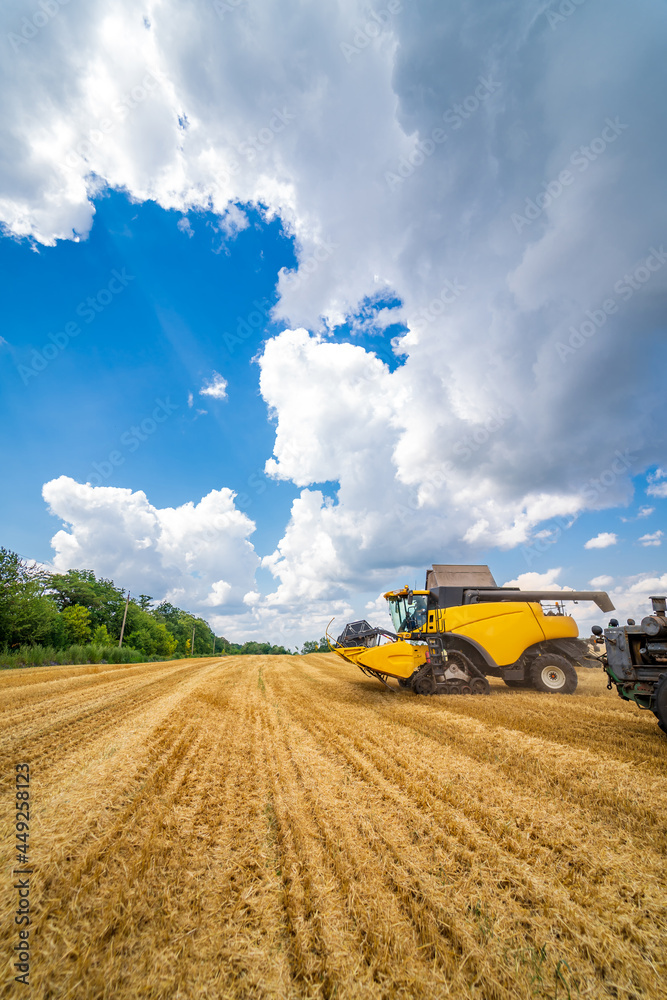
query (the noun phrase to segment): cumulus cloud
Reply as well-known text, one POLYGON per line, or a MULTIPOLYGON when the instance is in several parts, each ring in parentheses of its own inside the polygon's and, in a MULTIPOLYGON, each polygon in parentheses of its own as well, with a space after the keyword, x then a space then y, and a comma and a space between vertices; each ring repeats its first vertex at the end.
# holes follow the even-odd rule
POLYGON ((652 611, 650 596, 667 595, 667 573, 659 575, 644 573, 624 578, 610 593, 616 609, 614 615, 621 623, 631 616, 638 622, 652 611))
POLYGON ((280 582, 272 601, 286 604, 309 593, 324 599, 340 596, 349 588, 373 589, 385 584, 388 565, 398 574, 433 561, 433 545, 447 546, 453 559, 464 561, 470 545, 496 545, 506 548, 528 541, 533 527, 549 517, 573 515, 586 503, 580 494, 529 493, 518 500, 496 487, 486 469, 495 447, 502 446, 495 438, 509 416, 487 411, 448 418, 450 434, 432 435, 435 419, 422 383, 416 387, 404 365, 391 372, 383 360, 353 344, 336 344, 302 329, 285 331, 268 342, 260 359, 260 390, 276 420, 274 455, 266 464, 267 474, 303 485, 335 480, 339 485, 335 500, 318 489, 304 489, 293 505, 287 531, 273 553, 262 562, 280 582))
POLYGON ((365 618, 374 626, 384 628, 390 631, 394 631, 394 624, 389 613, 388 607, 388 603, 383 595, 379 595, 375 600, 370 601, 365 604, 364 613, 365 618))
POLYGON ((228 489, 213 490, 197 503, 189 502, 175 508, 156 508, 142 491, 80 484, 64 475, 45 484, 42 492, 51 513, 65 523, 52 539, 55 555, 49 569, 61 573, 70 568, 91 568, 100 576, 111 578, 128 586, 132 593, 150 593, 156 601, 166 600, 206 618, 217 632, 232 640, 268 639, 291 648, 312 633, 319 637, 334 614, 339 623, 353 615, 353 607, 342 598, 321 606, 305 586, 300 601, 285 607, 264 599, 255 588, 255 573, 261 561, 248 538, 255 530, 254 522, 234 505, 234 493, 228 489))
POLYGON ((123 488, 82 485, 65 475, 44 484, 43 495, 51 513, 66 524, 51 540, 55 550, 52 569, 61 573, 71 568, 92 568, 99 575, 121 581, 134 593, 144 592, 195 611, 226 608, 231 613, 244 609, 243 597, 252 587, 259 560, 249 539, 256 526, 234 503, 234 495, 230 489, 213 490, 197 503, 189 502, 177 508, 155 508, 143 492, 123 488))
POLYGON ((618 539, 616 533, 607 532, 603 532, 592 538, 587 541, 584 546, 585 549, 603 549, 617 544, 618 539))
POLYGON ((211 590, 208 596, 203 602, 203 604, 212 607, 218 608, 226 604, 232 593, 232 585, 223 579, 213 582, 211 590))
POLYGON ((667 593, 667 574, 659 575, 643 573, 629 576, 617 577, 615 588, 610 586, 613 581, 608 577, 600 577, 590 581, 593 587, 607 590, 615 609, 610 615, 606 616, 593 604, 587 602, 574 605, 567 605, 568 612, 576 620, 580 635, 588 635, 593 625, 605 625, 609 617, 614 617, 622 623, 631 617, 638 622, 645 616, 651 613, 650 597, 667 593))
MULTIPOLYGON (((305 6, 289 0, 240 5, 222 21, 212 5, 149 3, 147 20, 129 0, 112 0, 103 9, 65 7, 26 44, 16 43, 3 65, 7 112, 0 127, 5 158, 0 169, 0 217, 9 233, 47 245, 84 238, 92 226, 95 196, 107 185, 182 213, 211 209, 228 236, 246 225, 242 205, 258 205, 268 218, 279 216, 297 245, 297 272, 280 274, 276 312, 293 329, 267 345, 261 364, 262 392, 276 419, 276 444, 268 471, 302 487, 283 538, 265 564, 280 582, 273 603, 286 605, 310 583, 320 597, 338 597, 350 586, 374 588, 382 574, 431 561, 434 543, 464 561, 480 547, 523 545, 544 520, 630 501, 630 476, 667 459, 654 427, 665 425, 666 405, 660 368, 643 362, 661 343, 667 299, 667 258, 660 240, 667 228, 664 182, 664 12, 658 0, 579 6, 569 23, 553 31, 544 10, 525 0, 509 5, 483 0, 454 6, 426 0, 397 12, 360 48, 353 41, 369 12, 362 0, 334 0, 305 6), (398 338, 392 371, 371 353, 319 337, 380 292, 397 294, 408 332, 398 338), (295 362, 284 388, 278 382, 283 347, 295 362), (316 486, 332 478, 338 484, 335 498, 316 486), (640 378, 646 406, 637 407, 635 387, 640 378), (642 350, 627 352, 629 334, 642 350)), ((20 33, 24 8, 12 1, 0 13, 2 31, 20 33)), ((667 484, 657 479, 647 489, 655 497, 667 496, 667 484)))
POLYGON ((222 400, 227 398, 227 380, 217 372, 213 372, 209 379, 199 391, 199 394, 222 400))
MULTIPOLYGON (((633 617, 637 622, 651 611, 650 595, 667 593, 667 574, 660 576, 646 573, 617 578, 617 585, 610 590, 615 578, 607 575, 598 576, 588 582, 593 589, 607 590, 615 609, 611 615, 624 622, 628 617, 633 617)), ((552 568, 543 573, 530 572, 519 575, 516 579, 506 582, 503 586, 517 586, 524 590, 533 589, 543 589, 564 592, 580 588, 558 584, 558 579, 563 572, 561 568, 552 568)), ((606 624, 604 615, 593 602, 565 602, 566 613, 575 619, 581 636, 589 635, 592 625, 606 624)))

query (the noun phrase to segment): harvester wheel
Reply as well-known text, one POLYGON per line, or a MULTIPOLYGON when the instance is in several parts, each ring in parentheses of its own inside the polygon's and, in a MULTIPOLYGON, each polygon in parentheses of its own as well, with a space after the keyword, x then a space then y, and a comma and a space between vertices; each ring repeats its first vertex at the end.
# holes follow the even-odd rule
POLYGON ((530 674, 533 686, 540 692, 550 693, 571 694, 576 690, 578 679, 576 670, 568 660, 561 656, 553 654, 547 652, 536 658, 530 666, 530 674))
POLYGON ((490 694, 490 686, 486 677, 473 677, 470 683, 472 694, 477 695, 486 695, 490 694))
POLYGON ((413 689, 417 695, 432 695, 435 691, 435 680, 431 671, 430 671, 416 679, 413 685, 413 689))

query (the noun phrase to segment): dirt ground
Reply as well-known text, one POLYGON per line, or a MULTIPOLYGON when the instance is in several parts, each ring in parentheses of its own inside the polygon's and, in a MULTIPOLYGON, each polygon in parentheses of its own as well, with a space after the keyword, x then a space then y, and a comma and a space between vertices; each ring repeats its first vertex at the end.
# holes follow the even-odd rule
POLYGON ((650 713, 641 713, 606 689, 601 670, 581 670, 579 692, 569 697, 510 689, 493 680, 491 696, 418 698, 408 692, 389 692, 331 654, 302 657, 234 657, 139 665, 36 668, 0 673, 0 754, 2 762, 3 976, 0 995, 60 998, 457 998, 667 998, 667 742, 650 713), (17 889, 13 887, 15 764, 30 762, 31 989, 13 981, 17 889))

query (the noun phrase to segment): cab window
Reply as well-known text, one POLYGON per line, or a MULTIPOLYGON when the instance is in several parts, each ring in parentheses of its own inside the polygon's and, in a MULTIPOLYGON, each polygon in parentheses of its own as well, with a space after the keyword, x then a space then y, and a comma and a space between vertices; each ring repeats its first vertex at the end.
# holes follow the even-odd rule
POLYGON ((426 625, 427 617, 427 595, 413 595, 411 601, 405 597, 397 598, 390 601, 390 611, 394 627, 397 632, 414 631, 421 629, 426 625))

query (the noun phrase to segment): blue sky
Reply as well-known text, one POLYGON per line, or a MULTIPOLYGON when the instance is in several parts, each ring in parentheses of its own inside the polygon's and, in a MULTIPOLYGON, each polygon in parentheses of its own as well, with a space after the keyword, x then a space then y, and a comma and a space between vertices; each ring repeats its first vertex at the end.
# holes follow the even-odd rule
POLYGON ((277 220, 268 226, 258 217, 232 242, 217 230, 215 216, 193 217, 191 237, 177 228, 180 213, 165 211, 153 204, 133 205, 123 194, 111 193, 97 201, 94 225, 89 238, 79 243, 62 242, 55 248, 35 248, 6 238, 0 242, 1 266, 7 290, 3 337, 11 344, 11 364, 3 367, 3 423, 15 429, 3 442, 5 467, 14 467, 16 490, 3 497, 7 522, 12 523, 12 544, 46 562, 54 525, 40 495, 44 480, 62 475, 85 481, 144 490, 158 506, 177 506, 224 484, 250 499, 264 546, 276 544, 288 515, 294 490, 263 476, 264 463, 274 440, 265 407, 257 393, 257 372, 251 361, 271 329, 262 316, 262 328, 227 349, 222 334, 236 332, 240 319, 254 311, 254 300, 268 312, 274 303, 277 270, 294 264, 293 248, 277 220), (82 330, 38 374, 29 374, 50 334, 63 332, 70 321, 82 330), (108 286, 115 272, 125 273, 127 284, 92 318, 85 301, 108 286), (169 417, 142 441, 130 430, 152 415, 157 400, 169 401, 169 417), (214 370, 223 371, 230 387, 225 400, 198 395, 214 370), (123 461, 109 475, 109 454, 119 450, 123 461), (259 496, 248 481, 259 474, 264 490, 259 496))
MULTIPOLYGON (((356 0, 332 0, 290 18, 275 0, 230 5, 149 4, 143 13, 125 1, 60 10, 27 39, 25 4, 12 0, 3 10, 5 123, 0 181, 2 464, 9 485, 0 498, 2 544, 60 570, 76 564, 205 615, 222 635, 297 643, 322 632, 327 620, 382 615, 381 591, 408 580, 419 585, 430 562, 488 562, 498 581, 580 588, 602 579, 623 613, 640 615, 649 592, 666 588, 663 527, 667 494, 664 374, 667 301, 667 209, 664 202, 664 4, 642 0, 631 10, 615 0, 603 11, 590 2, 563 18, 554 4, 517 3, 511 10, 480 0, 458 11, 429 0, 389 8, 379 20, 356 0)), ((584 628, 596 613, 577 609, 584 628)))

